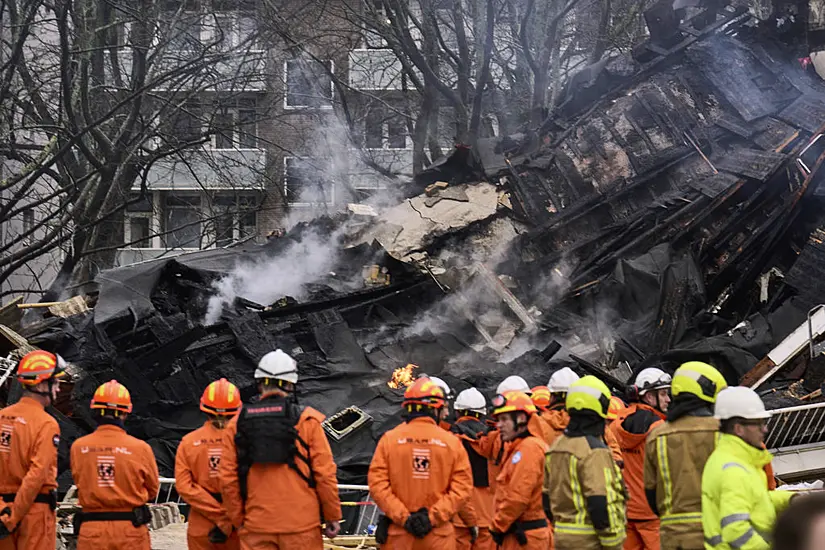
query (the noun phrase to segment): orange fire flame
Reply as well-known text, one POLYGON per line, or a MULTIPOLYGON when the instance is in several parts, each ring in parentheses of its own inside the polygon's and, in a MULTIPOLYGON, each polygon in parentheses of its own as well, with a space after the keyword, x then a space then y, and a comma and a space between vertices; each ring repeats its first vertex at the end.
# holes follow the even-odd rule
POLYGON ((411 364, 409 364, 404 367, 397 368, 393 373, 390 381, 387 383, 390 388, 397 389, 405 388, 411 385, 414 382, 413 371, 418 366, 411 364))

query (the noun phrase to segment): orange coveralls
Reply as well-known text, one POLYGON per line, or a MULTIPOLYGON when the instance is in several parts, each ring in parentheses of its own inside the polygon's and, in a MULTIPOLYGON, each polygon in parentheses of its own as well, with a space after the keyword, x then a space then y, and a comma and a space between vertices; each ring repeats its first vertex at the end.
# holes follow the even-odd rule
MULTIPOLYGON (((541 413, 539 417, 542 420, 549 426, 553 433, 552 440, 546 442, 551 446, 555 441, 564 431, 569 423, 570 417, 566 410, 563 408, 553 408, 541 413)), ((605 442, 610 449, 614 461, 621 466, 623 464, 623 460, 620 446, 614 434, 609 430, 604 431, 605 442)))
POLYGON ((456 546, 455 533, 451 519, 470 498, 473 487, 471 469, 467 453, 456 436, 439 428, 430 417, 416 417, 385 433, 379 441, 368 471, 368 482, 371 494, 377 505, 391 521, 387 542, 381 548, 388 550, 453 550, 456 546), (411 513, 422 508, 428 509, 432 530, 424 539, 417 539, 403 527, 411 513))
POLYGON ((47 413, 39 402, 29 397, 23 397, 19 402, 0 411, 0 494, 4 495, 0 508, 10 507, 13 514, 2 516, 2 520, 12 535, 0 541, 0 550, 32 550, 44 548, 53 549, 56 543, 56 524, 55 513, 48 503, 33 502, 38 495, 49 493, 57 488, 57 447, 59 443, 59 428, 56 420, 47 413))
MULTIPOLYGON (((504 533, 508 531, 515 522, 528 522, 546 519, 542 503, 542 491, 544 479, 544 461, 547 445, 538 434, 542 434, 537 416, 533 415, 528 424, 529 436, 517 439, 508 446, 507 455, 498 478, 495 496, 495 512, 492 523, 492 530, 504 533)), ((548 527, 526 530, 527 543, 524 547, 519 544, 515 535, 510 534, 505 537, 501 549, 506 550, 547 550, 551 544, 551 533, 548 527)))
MULTIPOLYGON (((330 447, 322 426, 325 416, 311 407, 305 407, 295 427, 299 436, 309 447, 309 455, 316 485, 313 490, 289 465, 257 463, 251 466, 247 479, 247 501, 242 502, 238 474, 237 450, 234 439, 237 432, 237 416, 230 421, 223 433, 223 450, 219 470, 219 476, 224 508, 232 523, 239 531, 241 548, 245 550, 279 549, 320 550, 324 547, 321 529, 321 513, 326 521, 340 521, 342 516, 337 484, 337 470, 330 447)), ((295 464, 307 477, 310 469, 299 458, 295 464)))
POLYGON ((608 428, 619 442, 624 461, 623 475, 629 495, 627 506, 627 535, 623 548, 627 550, 659 550, 659 520, 649 506, 644 490, 644 459, 646 438, 653 429, 664 421, 664 414, 643 403, 633 403, 619 414, 617 418, 608 428), (636 414, 653 415, 655 419, 644 433, 631 433, 622 426, 625 421, 636 414))
MULTIPOLYGON (((470 500, 460 509, 457 517, 452 519, 456 532, 456 550, 492 550, 496 547, 490 535, 489 528, 491 524, 494 503, 494 493, 492 489, 494 482, 491 464, 490 460, 486 460, 488 487, 475 486, 475 480, 470 500), (477 541, 473 544, 469 527, 477 526, 479 531, 477 541)), ((477 453, 472 447, 473 440, 463 435, 458 435, 466 451, 470 446, 469 452, 477 453)), ((470 417, 463 417, 456 420, 456 424, 464 422, 477 422, 477 419, 470 417)))
POLYGON ((175 466, 176 487, 179 494, 190 506, 187 531, 187 541, 189 550, 237 550, 241 547, 238 535, 232 528, 232 523, 219 500, 220 490, 218 475, 222 452, 223 430, 216 427, 208 420, 202 427, 184 436, 177 450, 175 466), (216 525, 225 533, 230 535, 228 541, 222 544, 211 544, 208 539, 209 533, 216 525))
MULTIPOLYGON (((127 434, 124 429, 114 425, 101 425, 93 433, 75 440, 71 448, 71 468, 78 495, 79 504, 84 512, 128 512, 154 499, 158 495, 159 483, 158 470, 153 452, 148 444, 127 434)), ((151 550, 148 526, 135 527, 129 520, 113 521, 90 521, 82 524, 77 545, 78 550, 151 550)))

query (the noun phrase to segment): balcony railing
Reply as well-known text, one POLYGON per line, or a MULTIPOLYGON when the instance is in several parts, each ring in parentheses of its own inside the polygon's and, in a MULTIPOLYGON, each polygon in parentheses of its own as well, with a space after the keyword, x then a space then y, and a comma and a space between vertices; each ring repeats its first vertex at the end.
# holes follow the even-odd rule
POLYGON ((182 152, 179 156, 167 158, 157 162, 150 170, 147 179, 148 187, 153 190, 253 190, 261 189, 263 185, 263 177, 266 166, 266 151, 261 149, 203 149, 182 152))

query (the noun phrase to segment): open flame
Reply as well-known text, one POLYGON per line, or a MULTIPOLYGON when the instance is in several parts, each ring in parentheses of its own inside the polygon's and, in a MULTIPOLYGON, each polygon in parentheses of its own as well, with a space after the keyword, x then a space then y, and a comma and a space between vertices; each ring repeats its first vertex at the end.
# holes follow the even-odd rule
POLYGON ((414 382, 413 371, 418 366, 411 364, 407 364, 406 366, 395 369, 390 380, 387 384, 390 388, 397 389, 405 388, 411 385, 414 382))

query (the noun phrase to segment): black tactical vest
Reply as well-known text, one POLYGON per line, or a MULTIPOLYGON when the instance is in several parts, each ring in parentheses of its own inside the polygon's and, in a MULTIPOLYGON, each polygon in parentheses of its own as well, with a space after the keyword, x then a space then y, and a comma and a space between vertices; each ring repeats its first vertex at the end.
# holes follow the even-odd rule
MULTIPOLYGON (((476 452, 473 448, 471 442, 461 437, 461 441, 468 454, 472 472, 474 487, 485 488, 490 486, 489 481, 488 460, 476 452)), ((451 431, 464 435, 474 440, 477 439, 478 433, 487 433, 489 429, 486 424, 479 420, 464 420, 454 424, 451 431)))

